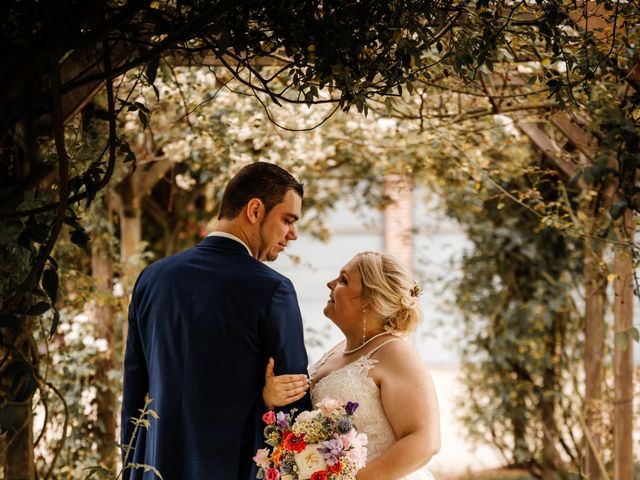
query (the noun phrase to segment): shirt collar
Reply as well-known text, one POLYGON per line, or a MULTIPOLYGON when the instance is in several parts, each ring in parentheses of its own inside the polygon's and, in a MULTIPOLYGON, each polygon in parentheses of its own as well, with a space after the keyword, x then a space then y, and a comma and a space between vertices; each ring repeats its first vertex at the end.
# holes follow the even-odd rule
POLYGON ((226 232, 216 231, 209 233, 209 237, 213 236, 227 238, 238 242, 245 247, 245 248, 251 257, 255 257, 254 256, 247 244, 241 240, 241 239, 234 235, 226 232))

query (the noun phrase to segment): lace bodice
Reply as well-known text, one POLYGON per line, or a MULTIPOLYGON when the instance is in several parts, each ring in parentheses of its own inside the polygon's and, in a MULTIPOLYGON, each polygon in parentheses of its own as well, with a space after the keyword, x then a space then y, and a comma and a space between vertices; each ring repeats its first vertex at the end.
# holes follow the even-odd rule
MULTIPOLYGON (((358 432, 365 433, 368 437, 368 460, 370 460, 390 447, 395 442, 396 437, 384 411, 378 386, 370 375, 370 371, 379 361, 371 358, 372 354, 389 341, 394 341, 400 339, 391 339, 355 361, 326 375, 315 383, 311 393, 314 409, 321 400, 328 397, 338 400, 343 403, 350 401, 357 402, 359 406, 353 417, 354 425, 358 432)), ((423 468, 403 478, 402 480, 428 480, 433 478, 427 469, 423 468)), ((315 377, 319 369, 336 349, 334 348, 326 354, 308 370, 311 378, 315 377)))

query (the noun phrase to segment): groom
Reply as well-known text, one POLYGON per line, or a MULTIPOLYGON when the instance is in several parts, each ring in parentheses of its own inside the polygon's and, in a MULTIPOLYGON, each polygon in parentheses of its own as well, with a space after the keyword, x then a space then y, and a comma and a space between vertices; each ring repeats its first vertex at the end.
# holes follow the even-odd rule
MULTIPOLYGON (((251 458, 262 444, 261 414, 265 411, 261 396, 268 357, 274 357, 278 372, 306 374, 307 363, 301 318, 295 291, 289 280, 261 262, 275 260, 290 242, 297 239, 296 222, 300 218, 303 187, 288 172, 273 164, 258 162, 243 168, 225 188, 216 230, 195 247, 153 263, 140 274, 133 292, 129 312, 129 330, 126 347, 122 412, 122 445, 128 445, 134 428, 132 420, 138 417, 147 392, 159 417, 151 420, 149 428, 139 428, 133 449, 124 462, 151 466, 158 470, 165 480, 254 480, 256 470, 251 458)), ((125 470, 125 479, 157 479, 151 471, 145 473, 143 467, 125 470)), ((309 395, 287 408, 310 409, 309 395)))

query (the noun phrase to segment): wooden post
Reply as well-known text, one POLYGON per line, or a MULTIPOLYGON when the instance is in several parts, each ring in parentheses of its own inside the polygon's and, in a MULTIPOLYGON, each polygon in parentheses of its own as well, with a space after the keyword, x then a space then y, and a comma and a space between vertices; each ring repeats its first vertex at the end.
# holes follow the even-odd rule
POLYGON ((584 404, 586 424, 593 441, 595 450, 586 445, 585 477, 590 480, 601 480, 601 474, 597 459, 601 451, 600 417, 602 396, 602 380, 604 345, 604 310, 607 280, 602 268, 602 249, 598 241, 587 237, 584 244, 585 261, 584 266, 585 304, 585 400, 584 404))
MULTIPOLYGON (((142 235, 141 218, 141 201, 137 193, 135 177, 129 175, 117 186, 117 192, 119 196, 117 203, 119 207, 118 209, 120 225, 120 245, 121 281, 125 297, 128 298, 132 290, 139 271, 138 265, 135 261, 135 257, 139 252, 142 235)), ((122 327, 122 348, 124 349, 126 345, 128 322, 124 321, 122 327)))
POLYGON ((15 429, 7 435, 8 446, 6 452, 6 464, 5 480, 35 480, 35 470, 33 450, 33 425, 32 398, 18 405, 13 405, 9 407, 13 412, 15 429))
POLYGON ((542 480, 556 480, 558 467, 561 463, 557 448, 559 434, 556 419, 557 398, 555 392, 559 391, 559 378, 558 367, 563 349, 562 340, 565 335, 566 326, 569 321, 565 312, 555 312, 552 334, 548 336, 546 347, 546 354, 552 361, 544 368, 543 379, 543 391, 541 405, 543 432, 542 471, 541 476, 542 480))
POLYGON ((634 269, 631 251, 634 235, 634 222, 632 210, 626 210, 625 214, 617 221, 616 229, 618 241, 626 243, 628 247, 616 247, 613 272, 616 276, 614 283, 615 298, 614 303, 614 331, 617 336, 622 335, 627 341, 616 341, 614 347, 614 418, 613 422, 614 436, 614 479, 619 480, 633 480, 633 341, 631 337, 631 330, 633 326, 633 303, 634 269))
MULTIPOLYGON (((106 340, 108 347, 106 351, 99 354, 96 367, 96 383, 98 387, 96 396, 98 425, 100 429, 97 435, 100 460, 103 466, 113 470, 117 458, 116 439, 116 414, 115 410, 116 400, 113 383, 109 378, 109 373, 116 367, 114 343, 115 337, 114 309, 111 300, 113 289, 113 254, 107 232, 98 230, 94 232, 91 255, 92 269, 92 276, 95 283, 96 291, 92 307, 97 337, 106 340)), ((107 199, 99 199, 104 206, 102 214, 111 222, 111 215, 107 199)))

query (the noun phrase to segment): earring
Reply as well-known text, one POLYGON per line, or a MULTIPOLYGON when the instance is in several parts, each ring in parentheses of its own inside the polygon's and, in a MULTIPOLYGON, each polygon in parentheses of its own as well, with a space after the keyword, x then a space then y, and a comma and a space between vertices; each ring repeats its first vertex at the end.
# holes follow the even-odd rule
POLYGON ((363 323, 362 340, 362 344, 364 345, 366 337, 366 310, 364 307, 362 311, 363 317, 363 323))

